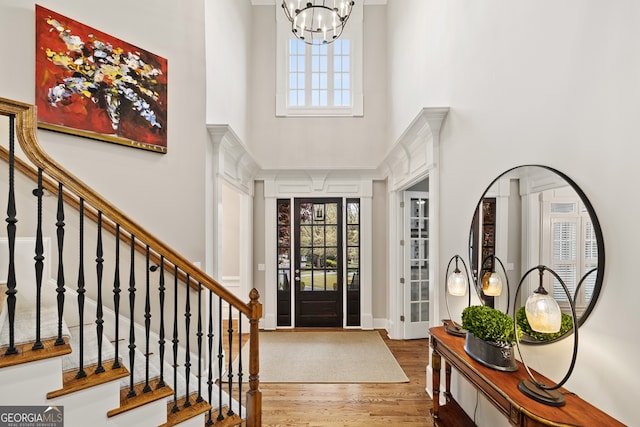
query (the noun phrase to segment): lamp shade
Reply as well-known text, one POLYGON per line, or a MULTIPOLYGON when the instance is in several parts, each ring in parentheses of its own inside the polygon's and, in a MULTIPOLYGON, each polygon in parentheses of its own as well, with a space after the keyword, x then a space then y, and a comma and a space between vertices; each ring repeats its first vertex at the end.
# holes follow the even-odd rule
POLYGON ((555 333, 560 331, 562 315, 559 305, 553 297, 546 292, 542 293, 537 291, 529 296, 525 304, 525 311, 527 320, 534 331, 545 333, 555 333))
POLYGON ((487 296, 497 296, 501 295, 503 286, 502 280, 499 275, 495 272, 486 272, 483 277, 482 284, 483 293, 487 296))
POLYGON ((468 282, 466 277, 460 270, 456 268, 449 276, 447 280, 447 288, 450 295, 455 296, 462 296, 466 295, 468 286, 468 282))

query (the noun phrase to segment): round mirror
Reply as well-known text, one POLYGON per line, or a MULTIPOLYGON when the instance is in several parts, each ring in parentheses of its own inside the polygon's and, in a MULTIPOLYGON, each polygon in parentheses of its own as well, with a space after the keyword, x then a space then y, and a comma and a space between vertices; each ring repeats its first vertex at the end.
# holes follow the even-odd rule
MULTIPOLYGON (((601 288, 604 274, 604 244, 601 228, 593 208, 583 191, 567 176, 552 168, 538 165, 524 165, 508 170, 494 180, 484 192, 475 210, 469 237, 470 272, 479 297, 485 304, 510 313, 524 306, 525 300, 540 284, 535 277, 522 285, 519 296, 520 301, 508 301, 514 296, 521 278, 527 270, 538 265, 545 265, 557 272, 574 296, 578 326, 584 323, 594 306, 601 288), (507 285, 507 292, 503 292, 498 296, 491 296, 483 290, 483 283, 492 271, 503 276, 507 285)), ((543 284, 559 303, 564 313, 570 317, 570 306, 565 293, 559 283, 553 283, 550 275, 543 284)), ((524 336, 522 342, 534 344, 548 343, 564 337, 568 333, 543 336, 532 333, 524 336)))

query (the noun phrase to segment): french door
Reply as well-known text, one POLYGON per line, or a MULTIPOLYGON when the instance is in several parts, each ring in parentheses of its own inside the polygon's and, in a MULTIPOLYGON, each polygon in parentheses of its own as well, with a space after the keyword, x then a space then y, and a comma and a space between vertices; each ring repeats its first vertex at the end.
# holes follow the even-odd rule
POLYGON ((343 296, 342 225, 342 199, 315 199, 295 199, 294 210, 294 238, 295 246, 294 271, 295 325, 299 327, 343 327, 343 296))
POLYGON ((404 196, 404 264, 405 268, 404 277, 404 339, 410 339, 423 338, 427 337, 429 326, 431 277, 429 259, 429 200, 427 192, 405 191, 404 196))

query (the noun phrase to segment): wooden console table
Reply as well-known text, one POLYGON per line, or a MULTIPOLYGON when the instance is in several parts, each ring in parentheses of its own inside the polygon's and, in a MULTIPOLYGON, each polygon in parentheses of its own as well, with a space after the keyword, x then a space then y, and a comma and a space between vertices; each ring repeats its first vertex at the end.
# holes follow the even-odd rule
MULTIPOLYGON (((468 356, 464 350, 465 338, 451 335, 446 332, 444 326, 430 328, 430 344, 433 350, 432 358, 433 380, 433 406, 432 415, 435 426, 475 426, 474 422, 463 411, 450 393, 451 367, 453 367, 475 387, 507 417, 512 425, 520 427, 551 426, 603 426, 612 427, 625 425, 570 392, 565 395, 566 405, 561 407, 553 407, 536 402, 520 392, 517 387, 519 380, 529 378, 523 365, 518 361, 518 370, 514 372, 498 371, 484 366, 468 356), (446 387, 444 391, 447 404, 439 405, 441 358, 445 358, 445 381, 446 387)), ((548 384, 554 383, 532 370, 533 375, 541 382, 548 384)))

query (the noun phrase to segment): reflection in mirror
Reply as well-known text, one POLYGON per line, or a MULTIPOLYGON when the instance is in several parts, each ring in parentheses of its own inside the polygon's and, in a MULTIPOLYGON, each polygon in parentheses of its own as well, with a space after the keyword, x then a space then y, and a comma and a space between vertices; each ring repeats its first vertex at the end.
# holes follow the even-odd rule
MULTIPOLYGON (((557 272, 575 296, 576 312, 579 326, 584 322, 594 306, 601 287, 604 273, 604 245, 600 226, 592 206, 580 188, 567 176, 549 167, 534 165, 527 165, 514 168, 504 173, 494 180, 481 197, 474 214, 469 237, 469 254, 471 275, 480 299, 487 305, 505 311, 510 304, 513 310, 523 306, 524 301, 539 284, 533 282, 524 284, 519 301, 508 301, 508 293, 504 292, 498 297, 487 296, 482 291, 483 260, 494 256, 502 261, 511 288, 517 285, 525 271, 538 265, 545 265, 557 272)), ((570 311, 567 298, 559 283, 551 283, 553 277, 548 277, 545 286, 553 290, 553 294, 566 314, 570 311)), ((540 343, 540 341, 526 338, 522 342, 540 343)), ((516 289, 511 289, 512 296, 516 289)))

